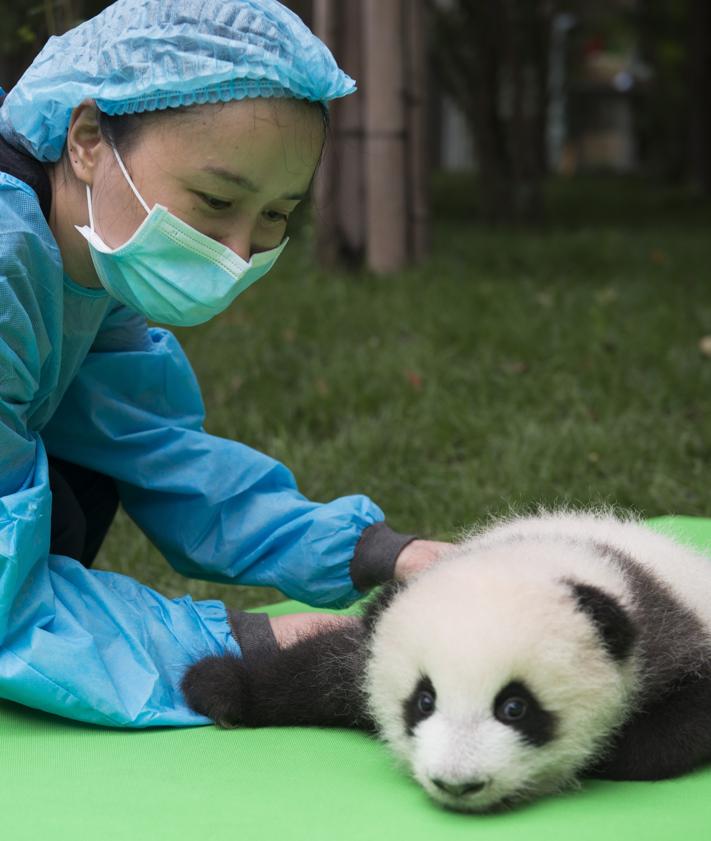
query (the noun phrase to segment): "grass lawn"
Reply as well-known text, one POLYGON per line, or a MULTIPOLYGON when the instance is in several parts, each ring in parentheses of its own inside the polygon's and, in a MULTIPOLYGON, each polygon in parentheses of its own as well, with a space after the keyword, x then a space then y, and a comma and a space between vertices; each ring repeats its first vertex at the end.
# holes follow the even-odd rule
MULTIPOLYGON (((382 507, 393 528, 445 540, 491 515, 557 503, 628 506, 647 516, 669 513, 711 516, 711 358, 700 351, 699 340, 711 332, 711 204, 637 180, 594 179, 553 183, 549 195, 550 219, 538 230, 487 229, 476 222, 475 182, 458 176, 438 179, 435 188, 436 221, 432 257, 423 265, 386 278, 316 270, 310 258, 308 224, 293 239, 277 267, 226 312, 203 327, 177 331, 202 384, 210 433, 240 440, 288 464, 306 496, 320 501, 351 493, 366 493, 382 507)), ((127 573, 171 597, 189 592, 194 598, 222 598, 235 608, 279 600, 278 591, 190 581, 176 574, 121 512, 95 566, 127 573)))

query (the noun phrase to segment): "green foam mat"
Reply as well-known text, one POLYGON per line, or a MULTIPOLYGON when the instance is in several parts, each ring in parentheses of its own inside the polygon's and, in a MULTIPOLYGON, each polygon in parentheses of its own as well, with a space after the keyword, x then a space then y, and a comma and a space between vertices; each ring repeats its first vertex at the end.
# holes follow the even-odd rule
MULTIPOLYGON (((5 841, 94 841, 198 841, 258 839, 365 841, 396 838, 418 841, 461 839, 481 841, 555 841, 589 841, 711 839, 711 767, 679 779, 653 783, 585 782, 581 789, 541 800, 509 813, 487 816, 452 814, 433 804, 413 781, 397 768, 384 747, 368 735, 351 731, 287 728, 221 731, 213 727, 119 731, 75 723, 0 701, 0 840, 5 841)), ((651 523, 705 549, 711 548, 711 519, 661 518, 651 523)), ((268 609, 275 614, 310 609, 290 601, 268 609)))

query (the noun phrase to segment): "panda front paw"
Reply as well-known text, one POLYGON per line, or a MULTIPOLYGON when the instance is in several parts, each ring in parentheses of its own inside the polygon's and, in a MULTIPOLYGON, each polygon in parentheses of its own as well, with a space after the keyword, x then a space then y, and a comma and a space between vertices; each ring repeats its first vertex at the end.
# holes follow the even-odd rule
POLYGON ((233 728, 246 723, 249 696, 249 686, 247 670, 239 657, 227 654, 220 656, 209 656, 197 662, 187 670, 181 682, 181 688, 189 706, 195 711, 212 719, 221 728, 233 728))

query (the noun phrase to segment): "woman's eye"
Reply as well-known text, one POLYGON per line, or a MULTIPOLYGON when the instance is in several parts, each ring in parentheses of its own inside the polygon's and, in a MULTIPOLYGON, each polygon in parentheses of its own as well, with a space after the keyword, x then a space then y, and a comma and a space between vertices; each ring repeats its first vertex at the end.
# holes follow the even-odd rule
POLYGON ((223 210, 231 207, 231 202, 219 199, 210 195, 199 193, 198 195, 207 206, 214 210, 223 210))
POLYGON ((265 211, 263 215, 268 222, 272 223, 287 222, 288 220, 288 215, 277 211, 265 211))

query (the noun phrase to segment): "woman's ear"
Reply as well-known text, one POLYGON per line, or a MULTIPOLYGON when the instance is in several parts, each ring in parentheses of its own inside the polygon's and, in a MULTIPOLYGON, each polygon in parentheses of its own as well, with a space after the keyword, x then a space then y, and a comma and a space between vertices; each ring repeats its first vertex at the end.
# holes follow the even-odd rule
POLYGON ((98 110, 93 100, 87 100, 74 109, 71 116, 70 125, 67 137, 67 153, 70 166, 75 176, 85 184, 93 185, 98 162, 105 149, 98 119, 98 110))

